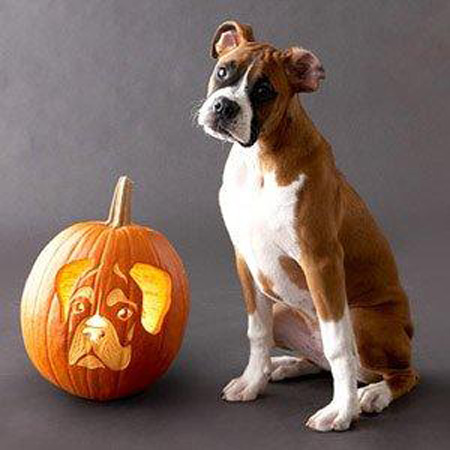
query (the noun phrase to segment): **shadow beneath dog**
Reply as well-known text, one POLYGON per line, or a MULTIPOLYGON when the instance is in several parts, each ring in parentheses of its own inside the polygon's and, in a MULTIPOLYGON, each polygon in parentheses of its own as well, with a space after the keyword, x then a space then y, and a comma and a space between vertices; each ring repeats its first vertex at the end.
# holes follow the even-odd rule
MULTIPOLYGON (((391 430, 393 434, 398 433, 400 421, 402 428, 416 427, 420 429, 439 430, 450 435, 450 428, 448 424, 448 405, 450 401, 450 375, 422 372, 419 384, 409 393, 395 400, 384 410, 380 413, 369 414, 365 413, 361 414, 360 419, 350 428, 352 433, 370 430, 391 430)), ((285 409, 299 412, 304 420, 330 401, 332 394, 332 378, 329 372, 324 371, 317 374, 308 375, 270 383, 275 387, 267 397, 282 396, 285 409)))

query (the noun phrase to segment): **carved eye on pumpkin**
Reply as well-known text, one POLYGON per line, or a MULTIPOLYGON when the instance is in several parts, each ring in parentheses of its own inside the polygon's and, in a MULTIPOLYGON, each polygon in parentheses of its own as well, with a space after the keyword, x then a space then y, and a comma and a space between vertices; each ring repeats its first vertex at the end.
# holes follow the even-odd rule
POLYGON ((123 291, 119 288, 114 288, 109 294, 105 303, 109 306, 113 308, 116 304, 118 309, 116 310, 115 314, 117 318, 123 321, 127 321, 132 317, 135 312, 135 307, 125 295, 123 291))
POLYGON ((126 320, 130 319, 133 314, 133 312, 130 308, 126 307, 121 307, 117 312, 117 314, 116 314, 119 319, 123 321, 128 321, 126 320))
POLYGON ((81 314, 86 311, 86 306, 84 302, 80 300, 77 300, 73 302, 71 308, 73 314, 81 314))

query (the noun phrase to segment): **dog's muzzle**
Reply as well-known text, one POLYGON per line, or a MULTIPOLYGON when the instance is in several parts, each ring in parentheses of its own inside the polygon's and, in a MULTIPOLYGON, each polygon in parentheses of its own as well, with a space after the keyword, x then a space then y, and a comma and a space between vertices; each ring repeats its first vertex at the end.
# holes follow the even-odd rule
POLYGON ((225 88, 210 96, 202 106, 199 112, 198 121, 199 125, 203 127, 206 133, 221 140, 240 143, 241 145, 245 145, 249 142, 251 135, 252 109, 246 93, 234 92, 229 88, 225 88))
POLYGON ((131 361, 131 345, 127 345, 123 346, 120 342, 116 329, 110 320, 104 317, 95 315, 88 318, 81 322, 75 330, 69 350, 69 364, 89 368, 87 369, 108 368, 115 371, 125 369, 131 361))
POLYGON ((217 138, 231 141, 237 138, 233 134, 241 107, 237 102, 224 96, 219 97, 214 99, 213 102, 207 102, 210 104, 204 106, 199 117, 199 124, 204 127, 205 131, 217 138))

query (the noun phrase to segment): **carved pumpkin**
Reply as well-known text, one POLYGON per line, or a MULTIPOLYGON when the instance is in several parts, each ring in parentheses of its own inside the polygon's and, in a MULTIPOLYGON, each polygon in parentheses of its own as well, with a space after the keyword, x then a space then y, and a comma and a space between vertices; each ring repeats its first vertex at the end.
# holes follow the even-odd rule
POLYGON ((166 238, 160 233, 130 222, 130 207, 132 184, 128 178, 121 176, 116 187, 108 220, 75 224, 60 233, 42 251, 34 265, 24 288, 21 307, 22 333, 28 355, 41 374, 54 384, 73 394, 92 399, 104 400, 121 397, 143 390, 166 371, 180 348, 188 315, 189 305, 188 283, 181 260, 166 238))

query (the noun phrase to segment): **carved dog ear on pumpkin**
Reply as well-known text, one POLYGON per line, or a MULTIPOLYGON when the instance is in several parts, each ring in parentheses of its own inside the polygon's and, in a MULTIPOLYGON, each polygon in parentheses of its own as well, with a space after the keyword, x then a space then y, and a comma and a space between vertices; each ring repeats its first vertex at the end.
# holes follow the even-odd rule
POLYGON ((82 275, 92 267, 92 262, 88 259, 79 260, 73 261, 63 266, 58 272, 56 276, 56 291, 60 304, 63 320, 67 322, 70 308, 70 301, 78 282, 82 275))
POLYGON ((236 47, 246 42, 250 42, 254 41, 253 31, 250 25, 242 24, 235 21, 226 21, 218 27, 214 35, 211 46, 211 56, 215 59, 222 56, 236 47))
POLYGON ((325 72, 318 58, 311 52, 305 49, 297 47, 293 47, 283 51, 282 55, 284 68, 290 84, 295 93, 306 92, 313 92, 317 90, 321 80, 325 79, 325 72))
POLYGON ((166 315, 170 308, 171 302, 171 296, 172 284, 170 276, 167 272, 149 264, 135 263, 130 271, 130 275, 138 285, 142 292, 142 311, 141 322, 145 330, 149 333, 155 335, 159 333, 166 315))

